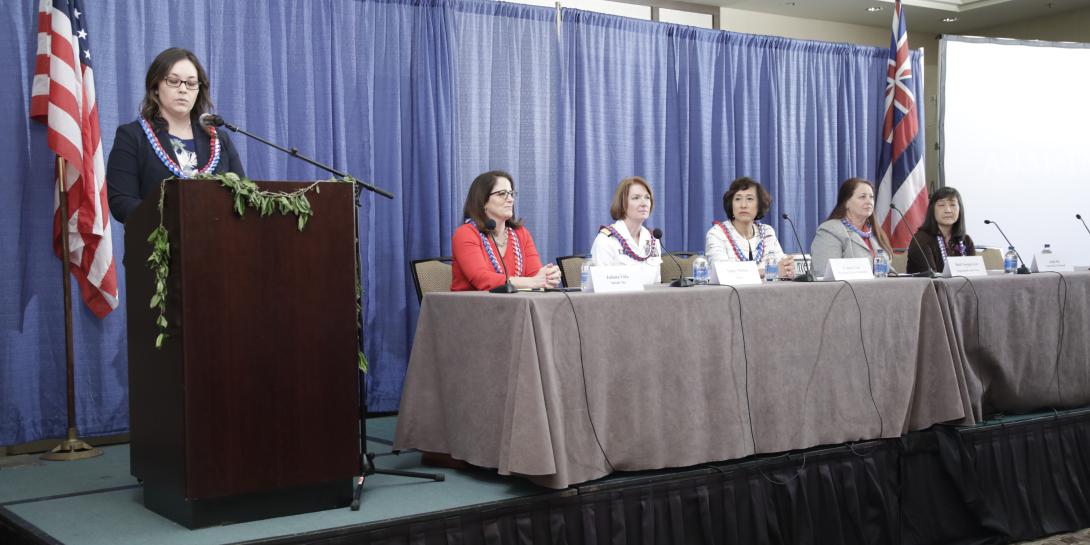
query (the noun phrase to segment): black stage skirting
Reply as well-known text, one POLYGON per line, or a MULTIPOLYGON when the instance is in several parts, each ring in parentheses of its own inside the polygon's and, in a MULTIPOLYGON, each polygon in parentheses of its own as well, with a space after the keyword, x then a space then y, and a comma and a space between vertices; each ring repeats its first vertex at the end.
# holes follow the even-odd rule
MULTIPOLYGON (((473 506, 414 517, 260 541, 269 544, 319 543, 392 545, 555 544, 839 544, 1000 544, 1090 527, 1090 408, 964 428, 936 427, 902 437, 696 467, 668 473, 626 474, 530 498, 473 506)), ((19 521, 0 518, 0 543, 49 543, 19 527, 19 521)))

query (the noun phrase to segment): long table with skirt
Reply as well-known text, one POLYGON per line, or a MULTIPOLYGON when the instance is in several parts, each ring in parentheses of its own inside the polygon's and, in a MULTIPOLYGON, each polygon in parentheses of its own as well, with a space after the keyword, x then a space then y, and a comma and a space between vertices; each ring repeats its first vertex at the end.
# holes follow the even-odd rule
POLYGON ((682 289, 654 286, 645 291, 620 294, 548 293, 493 294, 476 292, 426 294, 424 298, 403 391, 394 448, 444 453, 478 466, 496 468, 500 474, 520 475, 546 487, 562 488, 620 471, 677 467, 858 440, 895 437, 942 422, 973 422, 972 400, 957 351, 956 329, 948 326, 934 281, 923 279, 888 279, 863 281, 730 287, 704 286, 682 289))

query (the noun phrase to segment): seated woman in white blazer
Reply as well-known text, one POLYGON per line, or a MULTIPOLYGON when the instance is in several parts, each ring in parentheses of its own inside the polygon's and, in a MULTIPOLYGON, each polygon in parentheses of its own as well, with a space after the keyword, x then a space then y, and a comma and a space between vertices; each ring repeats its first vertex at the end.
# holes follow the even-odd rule
POLYGON ((823 275, 829 259, 840 258, 858 258, 863 257, 873 259, 878 249, 883 249, 892 257, 890 244, 882 229, 877 228, 877 218, 875 214, 875 193, 873 185, 869 181, 859 178, 849 178, 841 186, 838 192, 837 204, 826 221, 819 225, 811 247, 812 260, 815 275, 823 275))
POLYGON ((776 255, 780 257, 779 264, 780 277, 794 278, 794 262, 792 257, 785 254, 772 227, 759 221, 766 215, 771 204, 771 197, 766 189, 758 182, 748 177, 742 177, 733 181, 723 196, 723 206, 728 222, 715 222, 705 237, 705 254, 709 262, 722 261, 757 261, 759 274, 763 277, 765 272, 763 265, 766 256, 776 255))
POLYGON ((594 265, 634 265, 640 268, 643 283, 650 284, 661 282, 661 251, 657 241, 643 224, 653 209, 654 201, 650 185, 641 177, 636 176, 623 179, 618 185, 611 203, 610 214, 615 223, 601 228, 592 245, 591 256, 594 265))

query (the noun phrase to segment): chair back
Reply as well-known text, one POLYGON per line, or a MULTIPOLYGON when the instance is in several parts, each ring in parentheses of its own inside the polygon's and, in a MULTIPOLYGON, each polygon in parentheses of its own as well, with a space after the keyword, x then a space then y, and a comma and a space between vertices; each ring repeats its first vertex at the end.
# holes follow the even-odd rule
POLYGON ((693 252, 672 252, 673 258, 666 254, 663 255, 660 267, 661 278, 661 282, 668 283, 675 279, 682 277, 692 277, 692 264, 697 254, 693 252))
POLYGON ((986 270, 1003 270, 1004 266, 1004 254, 1002 250, 998 248, 985 248, 980 250, 976 253, 982 257, 986 270))
POLYGON ((891 263, 892 270, 898 273, 907 273, 907 263, 908 259, 907 252, 903 250, 899 252, 895 251, 892 256, 891 263))
POLYGON ((581 288, 581 272, 582 264, 588 256, 580 255, 556 257, 556 262, 561 272, 562 282, 565 287, 577 288, 581 288))
POLYGON ((452 274, 451 257, 443 257, 429 258, 412 261, 410 265, 415 286, 419 302, 425 293, 438 292, 447 292, 451 291, 452 274))

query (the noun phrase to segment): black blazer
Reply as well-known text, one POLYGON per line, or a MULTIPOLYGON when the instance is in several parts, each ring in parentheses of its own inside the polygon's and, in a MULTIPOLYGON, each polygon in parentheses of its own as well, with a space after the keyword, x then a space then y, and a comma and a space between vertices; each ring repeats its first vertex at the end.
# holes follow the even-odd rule
MULTIPOLYGON (((927 272, 929 263, 934 272, 941 273, 945 266, 942 257, 942 252, 935 234, 929 233, 921 229, 913 237, 916 242, 910 242, 908 250, 907 273, 927 272), (922 254, 920 248, 924 249, 922 254)), ((962 239, 965 244, 966 251, 964 255, 969 256, 975 255, 975 246, 970 236, 966 234, 962 239)), ((955 244, 947 243, 947 256, 956 256, 956 239, 954 239, 955 244)))
MULTIPOLYGON (((124 222, 130 213, 165 179, 174 176, 162 163, 154 151, 137 120, 118 127, 107 165, 106 176, 110 211, 118 221, 124 222)), ((244 177, 244 170, 236 149, 224 129, 218 129, 217 133, 221 146, 220 160, 215 169, 215 173, 233 172, 244 177)), ((207 162, 211 153, 209 134, 194 120, 192 127, 199 166, 203 167, 207 162)), ((178 162, 169 141, 169 133, 165 129, 155 132, 169 157, 178 162)))

